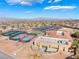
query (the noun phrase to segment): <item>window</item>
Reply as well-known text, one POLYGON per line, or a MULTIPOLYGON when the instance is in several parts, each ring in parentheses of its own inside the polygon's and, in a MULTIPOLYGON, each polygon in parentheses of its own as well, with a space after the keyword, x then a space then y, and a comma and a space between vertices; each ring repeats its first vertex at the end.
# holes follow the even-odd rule
POLYGON ((62 44, 62 41, 60 40, 57 42, 60 44, 62 44))
POLYGON ((64 40, 60 40, 56 42, 60 44, 68 45, 68 42, 64 40))

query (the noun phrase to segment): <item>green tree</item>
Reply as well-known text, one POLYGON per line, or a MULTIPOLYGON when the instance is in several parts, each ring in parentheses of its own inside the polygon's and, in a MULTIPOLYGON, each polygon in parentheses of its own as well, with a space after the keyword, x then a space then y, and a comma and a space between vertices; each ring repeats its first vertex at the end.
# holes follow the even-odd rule
POLYGON ((76 33, 72 34, 73 37, 79 38, 79 32, 74 32, 76 33))
POLYGON ((78 48, 79 46, 79 41, 75 39, 74 38, 72 45, 78 48))

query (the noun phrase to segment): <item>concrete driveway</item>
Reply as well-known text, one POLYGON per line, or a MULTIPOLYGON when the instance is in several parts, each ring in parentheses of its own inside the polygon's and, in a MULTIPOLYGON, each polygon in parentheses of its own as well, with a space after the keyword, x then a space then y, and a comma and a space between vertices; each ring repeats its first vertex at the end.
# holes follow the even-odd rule
POLYGON ((16 59, 12 57, 0 51, 0 59, 16 59))

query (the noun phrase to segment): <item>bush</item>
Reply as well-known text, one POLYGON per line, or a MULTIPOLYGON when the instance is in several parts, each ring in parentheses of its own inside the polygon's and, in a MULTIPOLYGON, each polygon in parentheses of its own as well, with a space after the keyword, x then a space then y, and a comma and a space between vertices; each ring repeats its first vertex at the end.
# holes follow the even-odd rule
POLYGON ((72 45, 78 48, 79 46, 79 41, 75 39, 74 38, 72 45))
POLYGON ((74 32, 76 33, 72 34, 73 37, 78 38, 79 38, 79 32, 74 32))

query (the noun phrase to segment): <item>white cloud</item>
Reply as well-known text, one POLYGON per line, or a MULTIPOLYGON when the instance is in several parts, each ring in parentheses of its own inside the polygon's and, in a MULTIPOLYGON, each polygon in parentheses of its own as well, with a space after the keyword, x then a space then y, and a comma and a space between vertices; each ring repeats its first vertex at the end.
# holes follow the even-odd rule
POLYGON ((45 0, 4 0, 8 3, 11 4, 17 4, 18 3, 24 5, 32 5, 32 2, 36 2, 40 3, 44 1, 45 0))
POLYGON ((26 11, 23 13, 30 14, 33 12, 31 11, 26 11))
POLYGON ((27 2, 23 1, 19 3, 23 5, 27 5, 31 6, 33 4, 31 2, 27 2))
POLYGON ((54 0, 54 2, 59 2, 63 0, 61 0, 54 0))
POLYGON ((49 10, 60 9, 73 9, 77 7, 75 6, 49 6, 44 8, 45 10, 49 10))
POLYGON ((49 0, 48 3, 51 3, 56 2, 54 3, 59 2, 63 0, 49 0))
POLYGON ((33 0, 33 1, 41 3, 45 0, 33 0))
POLYGON ((23 0, 4 0, 8 3, 18 3, 22 1, 23 0))
POLYGON ((52 0, 49 0, 48 3, 52 3, 52 0))

